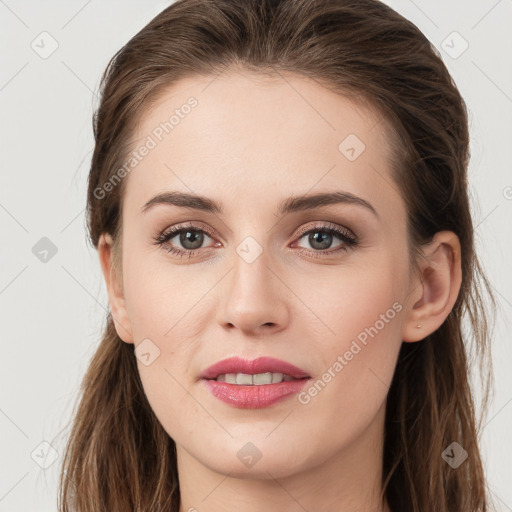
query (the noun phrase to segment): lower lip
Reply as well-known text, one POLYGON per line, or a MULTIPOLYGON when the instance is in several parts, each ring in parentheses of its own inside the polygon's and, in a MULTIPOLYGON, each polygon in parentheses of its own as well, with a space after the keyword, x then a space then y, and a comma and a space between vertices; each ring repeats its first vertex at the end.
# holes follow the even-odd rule
POLYGON ((213 380, 203 379, 207 388, 213 396, 230 405, 240 408, 249 408, 253 409, 267 407, 299 392, 306 384, 310 378, 265 385, 239 385, 213 380))

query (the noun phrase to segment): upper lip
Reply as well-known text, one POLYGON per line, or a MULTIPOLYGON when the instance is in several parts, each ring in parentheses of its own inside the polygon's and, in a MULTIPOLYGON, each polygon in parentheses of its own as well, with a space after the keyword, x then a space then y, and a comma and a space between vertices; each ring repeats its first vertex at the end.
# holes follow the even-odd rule
POLYGON ((244 359, 237 357, 232 357, 220 361, 207 368, 201 375, 201 378, 208 379, 216 379, 219 375, 232 373, 255 374, 265 373, 269 372, 274 373, 282 373, 298 379, 304 378, 310 376, 306 372, 290 363, 270 357, 260 357, 252 360, 244 359))

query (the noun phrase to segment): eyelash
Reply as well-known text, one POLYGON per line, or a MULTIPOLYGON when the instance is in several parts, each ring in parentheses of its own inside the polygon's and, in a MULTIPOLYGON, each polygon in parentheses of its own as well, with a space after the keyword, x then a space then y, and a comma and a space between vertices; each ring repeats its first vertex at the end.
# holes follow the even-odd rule
MULTIPOLYGON (((321 258, 320 254, 325 254, 330 255, 353 248, 358 245, 357 237, 348 229, 339 227, 334 224, 329 223, 301 229, 297 236, 299 240, 308 234, 318 232, 334 235, 342 241, 343 245, 335 250, 331 251, 324 251, 311 249, 299 248, 299 251, 321 258)), ((191 231, 206 234, 212 239, 215 237, 211 231, 205 228, 200 228, 191 223, 186 225, 174 226, 163 232, 155 238, 155 244, 163 247, 169 253, 182 257, 187 253, 189 258, 193 257, 200 249, 192 250, 185 250, 170 246, 165 246, 169 240, 184 232, 191 231)))

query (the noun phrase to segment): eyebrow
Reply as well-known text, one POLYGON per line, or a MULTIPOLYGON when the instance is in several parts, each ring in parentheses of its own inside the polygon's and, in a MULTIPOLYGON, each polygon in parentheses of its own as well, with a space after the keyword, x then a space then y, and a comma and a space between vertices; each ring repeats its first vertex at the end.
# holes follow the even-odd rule
MULTIPOLYGON (((307 210, 334 204, 351 204, 361 206, 372 212, 376 217, 380 217, 371 203, 364 199, 351 193, 343 191, 332 191, 334 192, 310 194, 289 197, 280 203, 278 207, 278 216, 293 212, 307 210)), ((221 215, 223 212, 222 204, 218 202, 203 196, 180 192, 175 191, 158 194, 146 202, 142 209, 142 213, 144 213, 156 205, 165 204, 186 208, 190 208, 221 215)))

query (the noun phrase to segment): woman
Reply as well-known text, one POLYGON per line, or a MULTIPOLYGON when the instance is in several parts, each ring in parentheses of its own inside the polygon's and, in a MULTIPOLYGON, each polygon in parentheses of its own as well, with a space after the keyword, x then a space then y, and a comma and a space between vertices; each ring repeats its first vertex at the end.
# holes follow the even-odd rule
POLYGON ((90 239, 98 251, 111 305, 105 333, 85 377, 61 476, 60 511, 191 511, 313 511, 472 512, 489 510, 468 373, 468 344, 471 333, 484 371, 488 336, 482 290, 492 296, 475 254, 467 188, 468 133, 466 107, 444 64, 425 36, 411 23, 377 0, 250 0, 179 0, 153 19, 114 56, 102 79, 102 98, 94 120, 95 146, 89 179, 88 204, 90 239), (466 313, 473 333, 463 332, 462 321, 466 313))

